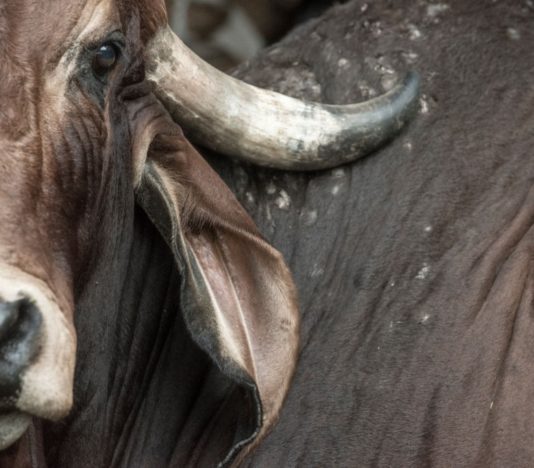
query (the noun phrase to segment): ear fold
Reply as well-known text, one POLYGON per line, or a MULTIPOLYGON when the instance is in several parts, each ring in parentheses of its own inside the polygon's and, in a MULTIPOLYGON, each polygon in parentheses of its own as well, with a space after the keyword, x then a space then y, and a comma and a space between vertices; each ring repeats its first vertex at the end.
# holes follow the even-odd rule
POLYGON ((258 441, 275 421, 289 386, 296 360, 298 337, 298 315, 295 290, 291 278, 280 254, 262 239, 252 221, 223 182, 182 135, 178 128, 173 125, 174 131, 166 135, 160 134, 152 144, 138 191, 138 201, 162 234, 173 253, 182 277, 182 310, 186 324, 194 340, 211 358, 223 373, 234 381, 251 389, 255 400, 256 421, 254 434, 236 442, 227 457, 228 461, 244 453, 243 446, 258 441))

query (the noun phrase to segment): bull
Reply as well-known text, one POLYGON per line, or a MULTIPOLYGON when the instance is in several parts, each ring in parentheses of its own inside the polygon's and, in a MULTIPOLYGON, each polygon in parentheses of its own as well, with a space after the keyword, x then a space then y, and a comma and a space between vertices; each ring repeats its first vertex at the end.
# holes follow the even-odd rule
POLYGON ((227 465, 241 460, 264 436, 277 418, 296 364, 299 322, 295 289, 281 255, 265 241, 227 187, 190 144, 183 132, 213 149, 266 167, 296 170, 322 169, 349 162, 382 145, 403 127, 417 108, 418 78, 413 73, 386 93, 363 103, 344 106, 313 104, 257 88, 216 72, 192 54, 167 27, 163 1, 121 0, 38 1, 11 0, 0 3, 1 106, 0 219, 0 445, 2 466, 142 466, 227 465))

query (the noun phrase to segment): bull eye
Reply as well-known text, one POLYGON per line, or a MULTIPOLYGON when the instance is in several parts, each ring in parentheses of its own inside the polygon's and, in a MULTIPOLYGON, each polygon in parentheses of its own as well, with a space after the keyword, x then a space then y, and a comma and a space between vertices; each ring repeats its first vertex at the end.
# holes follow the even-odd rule
POLYGON ((92 65, 93 70, 96 74, 100 76, 104 75, 113 69, 117 62, 119 54, 117 48, 113 44, 107 43, 100 46, 96 51, 93 58, 92 65))

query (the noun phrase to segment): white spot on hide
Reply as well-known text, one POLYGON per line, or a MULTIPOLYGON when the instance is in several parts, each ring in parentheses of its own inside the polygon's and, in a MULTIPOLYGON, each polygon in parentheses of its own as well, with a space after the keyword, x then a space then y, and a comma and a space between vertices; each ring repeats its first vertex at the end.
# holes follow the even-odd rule
POLYGON ((420 323, 423 324, 427 323, 430 318, 430 316, 427 312, 427 314, 424 314, 421 318, 420 323))
POLYGON ((370 57, 364 60, 368 65, 373 67, 376 71, 382 75, 388 74, 392 75, 396 75, 396 72, 387 58, 383 56, 379 56, 377 59, 370 57))
POLYGON ((433 228, 431 225, 429 225, 425 227, 424 230, 427 234, 428 233, 432 232, 433 228))
POLYGON ((245 193, 247 203, 252 204, 256 203, 255 202, 255 199, 253 194, 250 192, 246 192, 246 195, 245 193))
POLYGON ((406 62, 406 63, 411 64, 415 63, 418 58, 418 54, 412 51, 408 51, 406 52, 402 52, 402 56, 406 62))
POLYGON ((310 276, 313 278, 319 277, 323 275, 324 273, 324 268, 321 267, 316 264, 315 264, 311 272, 310 276))
POLYGON ((520 31, 515 28, 509 27, 506 31, 508 38, 515 41, 520 39, 521 37, 520 31))
POLYGON ((430 267, 428 264, 424 263, 422 267, 419 271, 416 276, 416 279, 423 280, 427 278, 430 271, 430 267))
POLYGON ((413 146, 411 142, 405 142, 403 146, 406 150, 411 151, 413 148, 413 146))
POLYGON ((339 185, 335 185, 331 190, 332 195, 336 196, 339 192, 341 188, 341 186, 339 185))
POLYGON ((366 10, 367 12, 368 6, 368 4, 367 3, 363 3, 365 4, 361 5, 360 10, 363 14, 366 10))
POLYGON ((266 187, 266 193, 270 195, 272 195, 276 193, 277 189, 275 185, 271 182, 270 181, 266 187))
POLYGON ((376 96, 377 95, 377 91, 373 88, 366 83, 368 82, 362 81, 358 81, 358 86, 363 97, 366 98, 371 98, 376 96))
POLYGON ((267 205, 266 208, 266 217, 269 222, 270 223, 274 225, 271 210, 269 205, 267 205))
POLYGON ((421 113, 426 114, 428 114, 429 110, 429 106, 428 102, 427 97, 428 96, 424 95, 420 98, 420 107, 421 113))
POLYGON ((427 6, 427 14, 428 16, 433 18, 446 11, 450 8, 449 5, 442 3, 439 3, 435 4, 431 4, 427 6))
POLYGON ((275 201, 276 206, 280 209, 282 210, 286 210, 290 207, 291 203, 291 200, 288 194, 285 190, 281 190, 279 195, 278 197, 275 201))
POLYGON ((348 60, 344 58, 340 58, 338 61, 338 67, 343 68, 348 68, 349 64, 349 62, 348 60))
POLYGON ((387 91, 391 90, 397 83, 397 79, 396 75, 388 74, 390 75, 384 75, 381 79, 381 84, 384 90, 387 91))
POLYGON ((381 36, 382 32, 382 26, 380 22, 381 21, 375 21, 370 24, 370 27, 371 33, 374 37, 378 37, 381 36))
POLYGON ((306 211, 302 213, 303 224, 306 226, 311 226, 315 224, 318 218, 318 214, 317 210, 309 210, 311 211, 306 211))
POLYGON ((420 38, 421 38, 422 34, 420 30, 413 24, 408 24, 408 26, 409 38, 412 40, 416 40, 420 38))

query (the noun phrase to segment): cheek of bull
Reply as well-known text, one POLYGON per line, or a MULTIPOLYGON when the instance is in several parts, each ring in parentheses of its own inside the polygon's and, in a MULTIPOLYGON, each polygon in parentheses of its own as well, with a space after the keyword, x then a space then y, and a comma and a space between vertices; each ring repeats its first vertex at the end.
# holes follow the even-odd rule
POLYGON ((0 271, 0 298, 4 301, 14 302, 25 298, 30 300, 40 315, 38 348, 18 377, 19 387, 9 398, 12 403, 12 411, 0 416, 0 449, 5 447, 4 443, 13 443, 24 431, 32 415, 50 420, 57 420, 67 415, 72 406, 76 340, 73 328, 69 324, 54 295, 45 283, 14 268, 1 266, 0 271))

